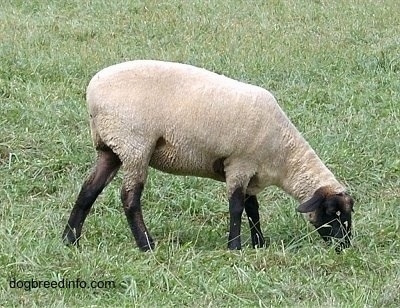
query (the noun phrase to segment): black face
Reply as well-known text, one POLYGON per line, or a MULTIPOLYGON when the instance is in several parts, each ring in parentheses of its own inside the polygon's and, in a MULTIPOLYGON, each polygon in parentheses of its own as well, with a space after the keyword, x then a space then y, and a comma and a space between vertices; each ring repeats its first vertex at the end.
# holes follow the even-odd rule
POLYGON ((325 241, 330 242, 338 242, 337 251, 339 251, 350 246, 351 230, 352 222, 351 218, 352 214, 354 201, 350 196, 345 193, 335 194, 330 194, 321 187, 310 200, 300 205, 298 211, 305 213, 310 213, 310 222, 316 227, 318 232, 325 241))
POLYGON ((319 233, 325 241, 330 242, 335 239, 339 239, 340 247, 345 248, 350 247, 351 229, 351 211, 346 210, 343 206, 340 206, 343 200, 337 200, 342 198, 342 196, 336 196, 328 199, 322 207, 316 210, 316 219, 313 223, 319 233))

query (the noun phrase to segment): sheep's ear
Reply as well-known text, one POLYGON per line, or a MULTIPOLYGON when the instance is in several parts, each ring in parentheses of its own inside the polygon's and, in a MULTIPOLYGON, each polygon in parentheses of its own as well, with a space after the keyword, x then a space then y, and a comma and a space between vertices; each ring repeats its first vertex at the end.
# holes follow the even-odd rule
POLYGON ((297 209, 298 212, 303 213, 307 213, 312 212, 319 208, 321 206, 322 206, 324 199, 323 197, 317 194, 314 194, 312 198, 309 200, 299 205, 299 206, 297 209))

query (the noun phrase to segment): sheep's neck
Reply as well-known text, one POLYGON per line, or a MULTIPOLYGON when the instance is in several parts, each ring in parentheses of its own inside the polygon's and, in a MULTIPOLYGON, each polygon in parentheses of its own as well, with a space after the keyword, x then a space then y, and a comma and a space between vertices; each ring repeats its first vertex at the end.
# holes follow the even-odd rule
POLYGON ((343 191, 343 187, 335 178, 331 171, 326 167, 306 141, 304 140, 301 145, 297 144, 296 151, 288 151, 289 154, 286 161, 287 170, 286 171, 286 176, 281 184, 282 188, 288 193, 301 202, 303 202, 311 198, 315 191, 319 188, 325 186, 329 186, 334 191, 340 192, 343 191))

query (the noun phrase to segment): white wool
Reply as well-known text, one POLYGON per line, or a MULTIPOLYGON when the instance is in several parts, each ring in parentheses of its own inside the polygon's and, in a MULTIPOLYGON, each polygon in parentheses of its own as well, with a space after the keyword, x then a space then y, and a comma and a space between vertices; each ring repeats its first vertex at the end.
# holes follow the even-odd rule
POLYGON ((262 88, 244 83, 189 65, 168 62, 147 60, 138 60, 115 65, 102 70, 93 77, 87 89, 87 96, 94 145, 106 144, 121 158, 132 185, 146 180, 148 165, 169 173, 208 177, 220 180, 225 180, 215 169, 216 161, 222 161, 229 194, 239 187, 243 187, 247 194, 256 194, 269 185, 277 185, 302 202, 310 198, 319 187, 327 186, 336 192, 343 192, 344 188, 322 162, 286 116, 271 93, 262 88))

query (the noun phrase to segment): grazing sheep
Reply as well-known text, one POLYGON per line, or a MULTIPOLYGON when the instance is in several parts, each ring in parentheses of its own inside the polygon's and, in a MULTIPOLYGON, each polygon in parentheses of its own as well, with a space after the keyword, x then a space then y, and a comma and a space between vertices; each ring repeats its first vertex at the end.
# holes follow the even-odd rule
POLYGON ((298 210, 314 225, 325 240, 335 238, 341 240, 341 248, 350 246, 352 200, 343 187, 321 161, 283 112, 270 92, 259 87, 239 82, 206 70, 183 64, 146 60, 139 60, 119 64, 106 68, 96 74, 88 84, 87 97, 93 142, 98 154, 96 165, 82 187, 63 234, 66 243, 78 243, 84 221, 92 205, 105 186, 112 180, 122 164, 125 172, 121 194, 122 203, 130 227, 138 246, 142 250, 154 249, 154 243, 143 220, 140 200, 149 165, 167 173, 205 177, 226 182, 229 201, 230 222, 228 244, 228 249, 241 249, 240 233, 242 212, 246 211, 250 225, 252 246, 262 247, 265 243, 259 220, 259 207, 256 195, 267 186, 276 185, 301 202, 298 210))

